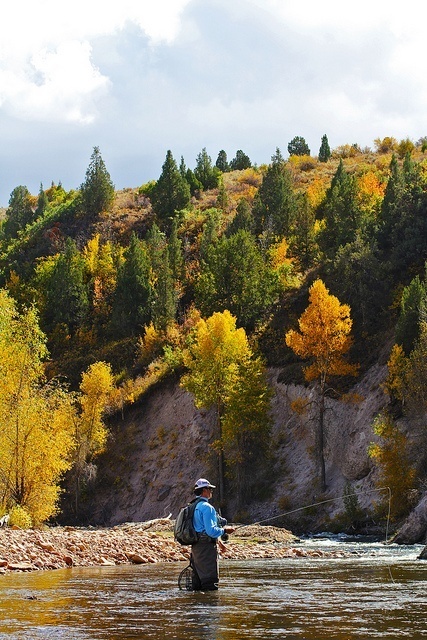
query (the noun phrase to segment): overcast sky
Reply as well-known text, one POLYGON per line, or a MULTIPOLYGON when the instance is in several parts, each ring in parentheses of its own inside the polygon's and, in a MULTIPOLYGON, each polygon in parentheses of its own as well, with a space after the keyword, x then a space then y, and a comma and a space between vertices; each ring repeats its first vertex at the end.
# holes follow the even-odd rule
POLYGON ((220 150, 224 148, 230 161, 241 148, 256 164, 268 162, 278 146, 286 157, 288 142, 297 135, 305 138, 314 156, 318 153, 322 135, 326 133, 331 147, 349 143, 373 147, 374 138, 390 136, 415 140, 427 134, 427 75, 425 71, 425 25, 423 0, 409 0, 399 3, 382 0, 361 0, 351 3, 340 0, 123 0, 111 3, 104 0, 37 0, 14 0, 2 8, 0 20, 0 205, 7 205, 12 189, 24 184, 36 195, 42 182, 45 188, 60 181, 67 190, 81 186, 94 146, 98 146, 116 188, 135 187, 159 176, 168 148, 179 164, 182 155, 188 167, 194 168, 197 155, 205 146, 214 163, 220 150))

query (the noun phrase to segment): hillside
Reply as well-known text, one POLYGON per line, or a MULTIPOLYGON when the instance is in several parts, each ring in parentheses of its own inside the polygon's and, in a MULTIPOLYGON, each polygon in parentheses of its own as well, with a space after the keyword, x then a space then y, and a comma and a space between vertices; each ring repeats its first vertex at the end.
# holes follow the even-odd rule
MULTIPOLYGON (((64 383, 64 392, 77 400, 76 424, 84 413, 81 380, 91 366, 101 361, 111 372, 114 388, 102 410, 110 435, 104 448, 89 440, 80 444, 79 459, 63 481, 65 489, 58 520, 115 524, 126 520, 144 520, 174 513, 191 495, 190 487, 197 475, 208 475, 218 483, 217 451, 221 445, 229 461, 225 460, 227 495, 222 506, 233 519, 259 520, 290 511, 296 511, 284 523, 301 531, 325 526, 358 530, 383 526, 374 490, 386 475, 403 490, 393 518, 398 527, 422 494, 426 467, 423 430, 425 377, 419 359, 424 351, 425 263, 427 257, 427 162, 425 145, 384 139, 375 152, 345 144, 323 161, 308 156, 292 156, 285 161, 277 149, 267 166, 218 170, 204 151, 194 172, 182 164, 179 169, 169 151, 158 181, 115 192, 108 173, 89 175, 81 191, 65 192, 61 185, 53 185, 36 197, 17 186, 2 226, 0 275, 18 315, 34 304, 50 355, 43 368, 51 385, 64 383), (211 408, 195 409, 194 397, 179 384, 189 369, 189 348, 194 345, 196 328, 216 315, 229 313, 250 357, 266 368, 269 392, 272 393, 269 415, 261 419, 234 398, 235 448, 241 437, 240 449, 227 449, 223 440, 212 447, 218 435, 217 415, 211 408), (285 340, 308 306, 313 283, 322 282, 327 300, 340 308, 348 320, 349 339, 343 342, 341 368, 327 373, 329 387, 319 396, 319 382, 306 376, 306 365, 315 362, 314 352, 301 359, 285 340), (321 399, 326 488, 318 484, 316 457, 320 450, 314 425, 314 407, 321 399), (373 432, 373 421, 386 408, 394 429, 384 436, 373 432), (403 446, 410 479, 405 486, 391 458, 403 446), (380 445, 375 459, 367 454, 371 441, 380 445), (256 436, 271 417, 271 434, 256 436), (355 364, 358 373, 353 377, 343 361, 355 364), (400 355, 391 351, 395 342, 404 347, 400 355), (396 367, 392 370, 387 364, 392 352, 396 367)), ((257 394, 249 388, 249 368, 236 385, 249 401, 257 394)))
MULTIPOLYGON (((310 451, 313 446, 311 429, 291 411, 291 400, 300 395, 310 397, 310 389, 279 383, 280 369, 269 369, 269 378, 274 389, 272 408, 274 419, 272 438, 274 452, 268 480, 257 487, 250 503, 242 512, 232 493, 228 495, 223 513, 230 519, 247 522, 263 520, 325 500, 329 502, 271 522, 288 528, 297 533, 327 528, 331 523, 336 528, 350 525, 342 499, 347 485, 358 494, 359 505, 364 511, 367 528, 372 527, 370 516, 373 506, 382 496, 375 491, 376 470, 366 451, 372 438, 372 419, 387 402, 381 386, 386 374, 385 364, 375 364, 353 389, 364 399, 356 407, 337 401, 331 401, 331 416, 328 427, 327 464, 327 491, 322 493, 312 484, 315 471, 310 451)), ((112 424, 112 440, 108 453, 100 458, 97 478, 87 510, 89 521, 94 524, 114 525, 127 521, 135 522, 176 515, 180 507, 192 497, 192 486, 197 477, 215 477, 216 467, 208 446, 214 430, 213 413, 197 411, 190 395, 171 382, 156 388, 142 404, 126 411, 124 418, 112 424)))

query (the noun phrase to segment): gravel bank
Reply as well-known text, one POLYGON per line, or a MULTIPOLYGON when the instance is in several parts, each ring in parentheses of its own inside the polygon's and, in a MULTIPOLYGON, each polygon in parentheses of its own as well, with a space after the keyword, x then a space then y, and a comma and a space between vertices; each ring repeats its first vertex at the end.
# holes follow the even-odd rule
MULTIPOLYGON (((128 523, 111 528, 52 527, 39 530, 24 530, 9 528, 0 528, 0 574, 15 572, 58 569, 68 567, 109 566, 123 564, 136 564, 184 561, 189 558, 190 548, 179 545, 173 538, 173 520, 161 519, 144 523, 128 523)), ((311 552, 295 545, 297 539, 288 531, 274 527, 247 526, 237 530, 227 544, 227 551, 221 554, 223 558, 236 559, 322 556, 327 555, 321 552, 311 552)))

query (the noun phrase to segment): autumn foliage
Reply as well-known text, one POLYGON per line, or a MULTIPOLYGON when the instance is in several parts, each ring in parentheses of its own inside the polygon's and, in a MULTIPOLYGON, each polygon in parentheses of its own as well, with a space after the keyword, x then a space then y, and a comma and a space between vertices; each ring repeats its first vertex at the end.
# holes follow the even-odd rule
POLYGON ((355 375, 358 369, 357 365, 346 362, 345 357, 351 346, 352 342, 350 334, 352 323, 350 316, 350 307, 339 302, 338 298, 330 294, 322 280, 317 279, 309 289, 309 304, 298 321, 299 331, 291 330, 286 333, 286 343, 296 354, 302 358, 310 360, 310 364, 304 368, 304 374, 307 381, 317 380, 318 390, 318 414, 316 418, 316 452, 318 459, 321 489, 326 490, 326 474, 324 453, 325 429, 325 399, 327 391, 327 384, 332 376, 355 375))
POLYGON ((322 386, 332 376, 354 375, 357 371, 357 365, 348 363, 344 357, 348 352, 352 343, 351 335, 352 321, 350 317, 350 307, 345 304, 341 304, 337 298, 329 293, 322 280, 317 279, 310 288, 309 297, 309 305, 298 321, 299 331, 291 330, 286 334, 286 344, 299 356, 304 359, 310 359, 311 363, 304 368, 306 381, 318 380, 322 386))

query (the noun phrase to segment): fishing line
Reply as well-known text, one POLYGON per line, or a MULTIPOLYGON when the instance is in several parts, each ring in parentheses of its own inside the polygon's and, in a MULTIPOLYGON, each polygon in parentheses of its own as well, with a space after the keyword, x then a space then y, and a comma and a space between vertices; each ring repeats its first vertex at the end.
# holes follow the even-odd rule
POLYGON ((388 538, 389 526, 391 511, 391 491, 390 487, 382 487, 376 489, 360 491, 316 502, 282 513, 278 515, 263 519, 250 524, 239 525, 234 529, 236 531, 244 527, 248 527, 257 525, 272 521, 304 510, 316 506, 332 502, 338 500, 345 500, 346 498, 375 492, 388 491, 388 511, 386 521, 385 544, 388 544, 388 538))
MULTIPOLYGON (((389 527, 391 515, 391 500, 392 496, 390 487, 383 487, 375 489, 359 491, 316 502, 270 517, 248 524, 239 525, 233 530, 236 531, 242 528, 258 525, 276 520, 312 507, 356 496, 387 491, 388 495, 388 508, 386 522, 385 540, 384 543, 388 544, 389 527)), ((189 565, 183 569, 179 576, 178 583, 181 590, 192 590, 192 586, 191 581, 193 569, 191 559, 189 565)), ((391 573, 391 568, 389 565, 388 569, 391 580, 395 582, 391 573)), ((229 574, 228 578, 232 578, 229 574)), ((219 559, 222 557, 219 555, 219 559)))
MULTIPOLYGON (((391 516, 391 500, 392 496, 390 487, 382 487, 377 489, 367 490, 363 490, 324 500, 313 503, 282 513, 278 515, 260 520, 251 524, 238 525, 235 529, 235 531, 244 527, 248 527, 261 524, 275 520, 298 512, 316 506, 332 502, 338 500, 344 500, 349 497, 368 494, 378 492, 382 492, 386 491, 388 494, 388 506, 386 522, 385 540, 383 544, 388 544, 389 528, 391 516)), ((388 564, 388 570, 391 580, 395 582, 391 572, 391 566, 388 564)))

